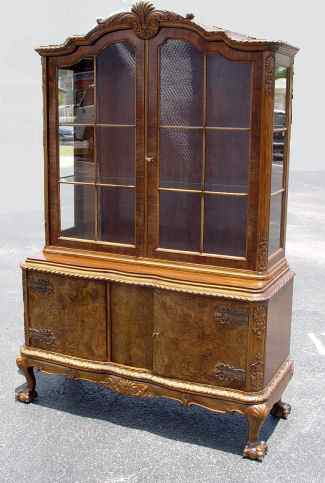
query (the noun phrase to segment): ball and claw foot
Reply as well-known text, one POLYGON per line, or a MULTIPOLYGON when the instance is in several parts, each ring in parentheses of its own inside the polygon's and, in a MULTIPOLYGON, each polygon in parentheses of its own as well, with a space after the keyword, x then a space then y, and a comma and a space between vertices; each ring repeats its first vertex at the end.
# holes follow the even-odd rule
POLYGON ((33 401, 37 396, 37 395, 36 391, 30 391, 27 389, 25 389, 20 391, 15 394, 15 399, 26 404, 33 402, 33 401))
POLYGON ((271 414, 275 417, 283 419, 287 419, 291 412, 291 406, 287 403, 280 401, 276 403, 275 403, 271 411, 271 414))
POLYGON ((259 441, 261 442, 249 443, 244 447, 243 457, 246 458, 253 460, 262 461, 264 457, 267 453, 268 448, 267 443, 263 441, 259 441))

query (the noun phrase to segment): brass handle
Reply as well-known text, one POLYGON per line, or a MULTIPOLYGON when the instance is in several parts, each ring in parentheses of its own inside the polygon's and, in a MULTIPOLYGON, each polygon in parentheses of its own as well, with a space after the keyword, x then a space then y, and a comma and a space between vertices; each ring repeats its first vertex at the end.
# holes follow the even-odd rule
POLYGON ((146 156, 145 159, 147 163, 151 163, 153 161, 153 157, 150 157, 146 156))

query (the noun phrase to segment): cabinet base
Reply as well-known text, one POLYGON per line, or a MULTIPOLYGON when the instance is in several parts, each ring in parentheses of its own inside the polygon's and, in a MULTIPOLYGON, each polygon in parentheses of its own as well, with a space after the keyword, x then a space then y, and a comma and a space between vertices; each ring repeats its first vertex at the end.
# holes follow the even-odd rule
POLYGON ((249 429, 247 443, 244 449, 243 456, 253 460, 261 461, 267 452, 267 444, 259 439, 260 431, 266 419, 270 413, 276 417, 286 419, 290 413, 291 406, 281 401, 281 397, 293 373, 293 362, 289 360, 284 362, 270 382, 261 392, 244 392, 239 390, 215 387, 156 376, 149 372, 107 362, 96 362, 23 346, 20 354, 17 358, 17 364, 25 376, 27 383, 26 388, 16 393, 16 399, 25 403, 30 403, 37 395, 35 388, 37 383, 32 369, 37 368, 46 373, 61 374, 70 378, 91 381, 104 385, 112 390, 128 396, 147 397, 165 397, 179 401, 186 406, 197 405, 215 412, 238 412, 247 418, 249 429))

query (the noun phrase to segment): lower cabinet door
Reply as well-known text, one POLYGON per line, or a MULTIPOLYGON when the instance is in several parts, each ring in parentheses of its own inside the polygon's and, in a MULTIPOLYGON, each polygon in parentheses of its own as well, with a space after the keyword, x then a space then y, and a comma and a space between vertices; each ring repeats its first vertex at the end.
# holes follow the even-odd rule
POLYGON ((102 361, 107 360, 107 311, 106 288, 105 282, 89 280, 33 271, 27 271, 27 299, 25 308, 26 316, 26 343, 34 347, 83 358, 102 361))
POLYGON ((153 369, 155 374, 189 381, 240 389, 245 387, 248 343, 249 311, 248 305, 244 303, 222 301, 212 297, 197 295, 176 293, 169 291, 155 290, 154 297, 154 324, 153 369))

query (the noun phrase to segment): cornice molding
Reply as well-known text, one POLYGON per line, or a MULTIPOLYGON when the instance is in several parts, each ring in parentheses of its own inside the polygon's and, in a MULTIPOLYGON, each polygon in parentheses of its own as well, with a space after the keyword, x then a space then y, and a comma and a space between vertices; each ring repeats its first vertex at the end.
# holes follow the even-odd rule
POLYGON ((128 29, 132 29, 138 38, 146 40, 154 37, 162 27, 175 27, 188 29, 196 32, 204 38, 213 41, 222 41, 234 48, 242 50, 277 50, 284 47, 288 55, 294 55, 299 50, 281 41, 270 41, 242 35, 223 29, 216 27, 206 28, 193 21, 194 15, 190 14, 183 16, 170 11, 158 10, 149 2, 143 1, 139 1, 133 6, 129 12, 121 12, 111 16, 106 19, 97 19, 97 25, 84 36, 76 36, 67 38, 63 44, 45 46, 37 48, 36 51, 43 56, 54 56, 70 54, 75 51, 78 47, 92 44, 101 37, 107 33, 118 30, 128 29))

